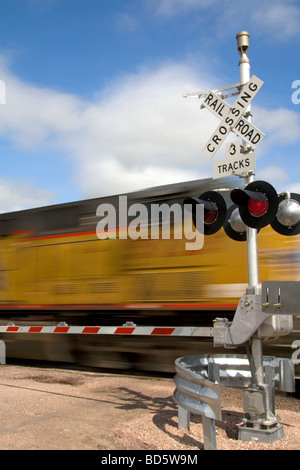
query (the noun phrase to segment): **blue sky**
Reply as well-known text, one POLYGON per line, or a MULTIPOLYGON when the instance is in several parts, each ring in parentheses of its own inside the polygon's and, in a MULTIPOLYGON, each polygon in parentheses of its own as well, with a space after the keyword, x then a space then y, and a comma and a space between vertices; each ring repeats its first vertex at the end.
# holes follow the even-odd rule
MULTIPOLYGON (((202 178, 212 177, 212 162, 202 152, 203 147, 220 121, 206 109, 200 109, 201 100, 183 98, 183 93, 222 87, 239 82, 239 60, 235 36, 244 29, 250 33, 250 50, 251 72, 263 80, 264 85, 252 103, 252 122, 267 135, 256 150, 256 179, 264 179, 273 184, 278 191, 287 190, 300 193, 300 104, 292 101, 292 93, 300 101, 300 20, 300 0, 230 0, 0 0, 0 78, 5 84, 6 91, 5 104, 0 104, 0 144, 1 162, 0 185, 0 212, 120 193, 153 186, 202 178), (292 83, 298 80, 297 89, 292 89, 292 83)), ((213 162, 226 158, 224 145, 213 158, 213 162)), ((231 134, 230 141, 236 140, 236 136, 231 134)))

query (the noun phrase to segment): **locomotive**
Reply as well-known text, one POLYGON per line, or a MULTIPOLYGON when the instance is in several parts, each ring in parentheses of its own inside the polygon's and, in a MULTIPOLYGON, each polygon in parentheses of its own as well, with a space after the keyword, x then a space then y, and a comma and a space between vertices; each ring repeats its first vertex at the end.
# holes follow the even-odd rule
MULTIPOLYGON (((187 249, 186 240, 175 236, 173 227, 168 238, 143 235, 134 239, 124 235, 129 227, 116 225, 113 238, 108 232, 106 238, 97 234, 99 207, 114 207, 118 216, 120 196, 116 195, 0 214, 0 324, 7 325, 10 321, 20 325, 56 325, 62 322, 69 325, 121 325, 130 320, 137 325, 166 326, 212 326, 214 317, 233 317, 240 297, 245 293, 248 280, 246 243, 233 240, 222 229, 211 235, 205 236, 201 250, 187 249)), ((223 353, 223 348, 213 348, 211 339, 187 337, 114 336, 10 334, 1 333, 0 337, 6 344, 7 361, 15 359, 39 360, 105 368, 118 368, 173 372, 175 359, 181 355, 223 353)), ((300 280, 300 235, 289 237, 282 236, 268 226, 261 229, 258 234, 259 267, 261 280, 300 280)), ((138 203, 149 209, 154 204, 183 205, 185 199, 196 197, 207 190, 215 190, 221 194, 229 207, 230 189, 236 186, 236 179, 226 178, 219 180, 206 179, 151 188, 126 194, 129 208, 138 203)), ((264 343, 264 353, 281 357, 292 357, 292 343, 299 338, 300 318, 294 316, 294 330, 288 335, 264 343)), ((158 230, 162 231, 162 220, 157 220, 158 230)), ((149 221, 144 221, 144 225, 149 228, 149 221)))

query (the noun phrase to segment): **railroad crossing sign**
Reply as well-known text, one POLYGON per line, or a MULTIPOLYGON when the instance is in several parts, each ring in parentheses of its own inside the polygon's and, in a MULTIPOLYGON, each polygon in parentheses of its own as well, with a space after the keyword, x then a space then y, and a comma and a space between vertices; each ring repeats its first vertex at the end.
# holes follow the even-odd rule
POLYGON ((203 151, 209 158, 213 157, 231 131, 235 132, 238 135, 253 148, 256 148, 265 135, 245 118, 244 115, 250 103, 262 86, 264 82, 254 75, 253 75, 248 82, 244 85, 242 90, 231 107, 214 92, 208 92, 205 96, 202 105, 208 109, 219 118, 221 119, 221 123, 214 132, 203 149, 203 151))
POLYGON ((254 170, 256 166, 255 159, 255 155, 252 151, 245 154, 241 154, 240 147, 240 142, 236 141, 226 145, 226 159, 220 162, 213 163, 213 178, 215 179, 227 176, 234 174, 240 176, 249 171, 254 170))

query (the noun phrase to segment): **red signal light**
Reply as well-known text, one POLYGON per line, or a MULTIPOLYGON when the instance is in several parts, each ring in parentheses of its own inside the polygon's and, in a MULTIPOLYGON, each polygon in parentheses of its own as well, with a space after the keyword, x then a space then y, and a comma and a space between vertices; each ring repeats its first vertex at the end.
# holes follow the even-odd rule
POLYGON ((218 214, 218 211, 210 210, 205 210, 204 208, 204 223, 207 224, 211 224, 215 222, 217 218, 218 214))
POLYGON ((270 224, 275 218, 278 208, 278 198, 277 191, 269 183, 262 181, 253 181, 247 185, 244 189, 236 189, 232 190, 230 196, 232 200, 239 208, 240 215, 242 220, 247 226, 258 230, 270 224))
POLYGON ((248 209, 251 215, 255 217, 260 217, 264 215, 267 212, 268 208, 269 205, 267 201, 260 201, 249 198, 248 203, 248 209))
POLYGON ((215 191, 206 191, 199 196, 199 198, 189 197, 184 199, 184 204, 192 206, 192 214, 193 224, 199 232, 201 228, 205 235, 211 235, 215 233, 222 227, 226 217, 227 212, 227 208, 226 203, 222 195, 215 191), (197 204, 202 204, 204 210, 202 223, 203 227, 199 227, 199 222, 196 218, 196 210, 197 204))

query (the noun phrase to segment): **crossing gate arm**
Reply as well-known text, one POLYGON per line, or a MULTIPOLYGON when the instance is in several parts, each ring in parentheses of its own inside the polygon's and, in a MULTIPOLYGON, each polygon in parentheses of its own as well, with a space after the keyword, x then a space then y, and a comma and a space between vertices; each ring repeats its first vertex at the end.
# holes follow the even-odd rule
POLYGON ((155 336, 179 336, 192 337, 213 337, 213 327, 166 327, 138 326, 131 322, 127 322, 122 326, 69 326, 64 323, 52 326, 20 326, 12 324, 4 326, 0 326, 0 333, 23 333, 46 334, 75 334, 110 335, 155 336))

